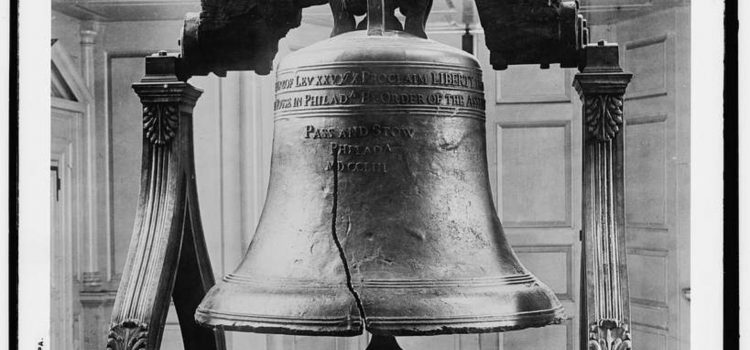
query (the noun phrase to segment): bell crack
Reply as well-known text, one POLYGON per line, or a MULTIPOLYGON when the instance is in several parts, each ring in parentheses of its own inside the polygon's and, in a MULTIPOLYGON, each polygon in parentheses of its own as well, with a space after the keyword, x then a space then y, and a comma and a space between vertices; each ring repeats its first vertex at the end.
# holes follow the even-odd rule
MULTIPOLYGON (((336 227, 337 216, 338 196, 338 166, 332 166, 333 174, 333 192, 332 215, 332 222, 331 231, 333 240, 338 250, 341 261, 344 269, 346 280, 346 284, 347 288, 350 292, 355 300, 356 305, 363 323, 363 327, 366 327, 367 323, 367 318, 358 292, 353 288, 352 277, 347 258, 346 257, 343 246, 337 234, 336 227)), ((337 156, 337 152, 333 152, 333 164, 338 164, 337 156)))

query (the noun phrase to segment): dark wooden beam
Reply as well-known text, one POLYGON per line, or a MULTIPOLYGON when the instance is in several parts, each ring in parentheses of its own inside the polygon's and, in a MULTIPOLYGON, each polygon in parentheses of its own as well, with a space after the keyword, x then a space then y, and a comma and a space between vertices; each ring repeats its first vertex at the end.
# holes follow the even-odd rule
POLYGON ((525 64, 539 64, 543 68, 547 68, 550 64, 559 63, 563 67, 578 67, 580 50, 587 41, 585 20, 578 14, 578 1, 540 0, 476 0, 479 17, 485 32, 485 41, 490 53, 490 62, 495 70, 505 70, 508 65, 525 64))

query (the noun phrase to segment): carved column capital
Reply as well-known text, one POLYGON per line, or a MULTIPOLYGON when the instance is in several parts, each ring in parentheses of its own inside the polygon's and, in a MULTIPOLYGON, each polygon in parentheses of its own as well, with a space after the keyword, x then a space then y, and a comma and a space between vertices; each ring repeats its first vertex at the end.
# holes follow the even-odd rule
POLYGON ((180 113, 190 115, 197 100, 202 92, 191 85, 178 79, 174 72, 178 69, 179 59, 176 54, 170 54, 163 51, 146 58, 146 76, 141 82, 133 84, 133 89, 140 98, 143 106, 143 118, 144 138, 155 145, 166 145, 173 139, 179 126, 180 113))
POLYGON ((619 133, 623 124, 623 103, 625 90, 632 77, 631 73, 624 72, 619 65, 618 49, 617 44, 609 44, 601 40, 598 44, 585 46, 583 58, 584 68, 576 76, 573 84, 584 104, 584 113, 585 135, 601 142, 610 141, 619 133))
POLYGON ((174 103, 143 103, 143 118, 144 136, 152 143, 158 145, 162 145, 167 143, 175 136, 179 121, 177 114, 179 106, 174 103))

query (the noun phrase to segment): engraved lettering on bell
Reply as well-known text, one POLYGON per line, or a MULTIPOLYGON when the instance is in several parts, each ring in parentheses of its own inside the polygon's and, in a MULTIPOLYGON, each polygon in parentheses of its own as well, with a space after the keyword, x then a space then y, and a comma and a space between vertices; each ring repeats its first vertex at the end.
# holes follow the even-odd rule
POLYGON ((542 326, 566 319, 556 294, 521 265, 506 239, 493 202, 486 160, 485 103, 481 71, 475 58, 463 51, 401 32, 385 30, 382 35, 368 36, 366 31, 351 31, 294 52, 282 59, 277 71, 273 150, 267 200, 252 241, 241 264, 208 292, 195 314, 200 324, 232 330, 305 335, 357 335, 366 330, 377 335, 419 335, 492 332, 542 326))
MULTIPOLYGON (((433 86, 460 87, 480 91, 484 90, 480 75, 445 70, 437 71, 429 67, 416 67, 402 66, 389 71, 363 70, 358 71, 335 69, 320 75, 318 71, 304 71, 290 77, 280 78, 275 84, 276 93, 285 90, 318 86, 407 86, 411 85, 422 86, 433 86)), ((279 74, 284 76, 284 71, 279 74)))
POLYGON ((369 136, 376 137, 380 136, 387 137, 394 137, 413 138, 416 132, 414 128, 389 125, 373 124, 369 126, 358 125, 352 126, 347 126, 339 128, 329 127, 316 127, 313 125, 305 125, 304 139, 324 139, 337 138, 341 139, 358 138, 369 136))
POLYGON ((361 155, 363 156, 371 154, 388 153, 392 153, 393 151, 391 147, 388 143, 381 145, 366 145, 344 144, 330 143, 331 154, 344 155, 361 155))
POLYGON ((281 96, 274 101, 274 110, 279 111, 293 109, 315 107, 327 107, 339 105, 367 105, 371 104, 382 105, 425 105, 438 106, 461 107, 483 110, 485 105, 484 97, 480 94, 461 91, 450 92, 436 91, 431 91, 427 93, 406 91, 399 92, 370 90, 359 90, 353 89, 347 92, 331 91, 316 91, 311 93, 297 94, 290 96, 281 96))
POLYGON ((337 161, 335 167, 333 161, 329 161, 326 165, 325 170, 330 171, 336 170, 343 173, 349 172, 353 173, 357 172, 362 173, 387 173, 387 163, 367 162, 347 162, 337 161))

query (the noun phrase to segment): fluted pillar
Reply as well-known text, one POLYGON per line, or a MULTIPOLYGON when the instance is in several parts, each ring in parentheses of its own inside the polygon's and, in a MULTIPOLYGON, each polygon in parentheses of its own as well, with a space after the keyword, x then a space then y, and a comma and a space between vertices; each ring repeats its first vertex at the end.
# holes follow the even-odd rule
POLYGON ((624 222, 624 194, 623 103, 625 90, 633 74, 624 72, 619 65, 617 44, 601 43, 585 46, 583 66, 580 73, 575 76, 574 85, 583 102, 583 245, 582 263, 581 328, 582 349, 593 350, 624 350, 632 348, 624 222))
POLYGON ((86 288, 98 288, 102 283, 102 273, 99 262, 99 248, 100 234, 98 224, 97 200, 98 196, 96 183, 97 179, 96 163, 97 146, 95 78, 95 49, 99 34, 99 24, 95 22, 82 22, 80 32, 81 44, 81 72, 87 87, 93 99, 87 104, 83 121, 84 136, 84 154, 86 167, 83 175, 85 196, 85 224, 83 244, 80 258, 81 262, 82 282, 86 288))

